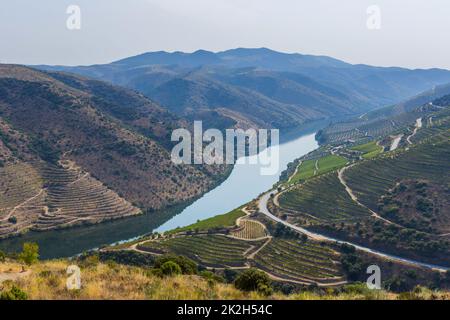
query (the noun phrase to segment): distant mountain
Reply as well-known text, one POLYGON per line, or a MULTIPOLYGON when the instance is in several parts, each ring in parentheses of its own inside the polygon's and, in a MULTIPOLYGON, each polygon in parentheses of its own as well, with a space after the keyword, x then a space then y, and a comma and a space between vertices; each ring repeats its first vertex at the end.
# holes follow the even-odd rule
POLYGON ((450 83, 450 71, 438 69, 414 70, 393 67, 387 68, 362 65, 353 65, 330 57, 283 53, 264 48, 256 49, 239 48, 216 53, 202 50, 191 53, 175 52, 150 52, 116 61, 111 64, 74 67, 54 66, 38 66, 38 68, 71 72, 98 79, 104 80, 137 90, 179 115, 200 119, 211 118, 211 112, 217 115, 223 123, 235 122, 239 126, 257 126, 290 127, 312 120, 330 117, 363 113, 382 106, 391 105, 438 85, 450 83))
POLYGON ((21 66, 0 65, 0 237, 21 232, 30 228, 40 230, 63 227, 81 223, 95 223, 160 208, 193 199, 211 188, 225 171, 224 167, 176 165, 170 160, 170 134, 174 128, 187 127, 188 124, 138 93, 98 81, 61 73, 43 72, 21 66))
POLYGON ((435 86, 432 89, 428 90, 399 103, 394 105, 374 110, 364 115, 364 118, 369 119, 384 117, 384 118, 393 116, 407 112, 411 111, 414 109, 427 103, 431 103, 434 100, 446 95, 450 95, 450 84, 445 85, 435 86))

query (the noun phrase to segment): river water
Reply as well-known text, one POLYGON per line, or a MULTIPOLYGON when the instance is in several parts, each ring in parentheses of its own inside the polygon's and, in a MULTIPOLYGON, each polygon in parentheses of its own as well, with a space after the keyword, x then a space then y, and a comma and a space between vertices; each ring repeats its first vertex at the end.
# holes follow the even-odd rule
POLYGON ((22 236, 0 241, 0 250, 11 252, 20 250, 23 243, 27 241, 37 242, 39 246, 41 258, 45 259, 72 256, 97 247, 133 238, 156 231, 166 231, 178 227, 185 226, 210 217, 228 212, 246 203, 265 191, 269 190, 279 179, 280 173, 286 169, 288 163, 310 152, 318 147, 315 137, 315 132, 327 124, 323 122, 318 122, 289 132, 280 134, 279 156, 280 162, 278 171, 273 175, 260 175, 260 165, 247 163, 245 164, 236 164, 228 178, 221 184, 185 208, 173 208, 139 216, 113 221, 91 226, 86 226, 46 232, 30 232, 22 236))

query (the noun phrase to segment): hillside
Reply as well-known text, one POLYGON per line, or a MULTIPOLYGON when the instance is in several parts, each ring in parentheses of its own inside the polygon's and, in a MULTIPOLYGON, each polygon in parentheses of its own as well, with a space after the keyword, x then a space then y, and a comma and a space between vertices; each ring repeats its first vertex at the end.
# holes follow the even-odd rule
POLYGON ((109 64, 73 67, 55 66, 36 66, 40 69, 66 71, 107 81, 134 89, 153 99, 179 115, 196 117, 199 119, 208 118, 212 111, 219 113, 222 121, 235 121, 240 127, 257 126, 286 128, 298 125, 310 120, 363 113, 375 108, 393 104, 420 93, 434 86, 450 83, 450 71, 437 69, 423 70, 412 70, 400 68, 385 68, 362 65, 352 65, 329 57, 282 53, 264 48, 256 49, 239 48, 216 53, 200 50, 193 53, 173 52, 151 52, 113 62, 109 64))
POLYGON ((37 263, 28 268, 27 272, 20 274, 21 266, 18 262, 11 261, 0 263, 0 294, 8 292, 14 287, 26 294, 26 298, 32 300, 58 300, 62 299, 79 300, 143 300, 147 299, 202 300, 249 300, 262 299, 317 300, 353 300, 378 299, 382 300, 427 299, 450 299, 450 293, 446 291, 435 291, 422 287, 418 287, 413 291, 400 294, 382 290, 369 290, 362 285, 354 285, 339 289, 317 290, 319 289, 301 290, 287 295, 280 291, 276 291, 268 296, 254 291, 246 292, 236 289, 233 284, 210 279, 207 275, 180 275, 165 277, 159 277, 151 273, 148 268, 125 265, 111 261, 103 263, 93 262, 81 265, 81 290, 66 290, 67 268, 72 262, 65 260, 55 260, 37 263), (2 277, 16 280, 1 281, 2 277))
POLYGON ((331 130, 345 127, 349 123, 335 124, 324 130, 329 144, 323 143, 322 148, 314 152, 301 162, 295 174, 304 178, 285 182, 287 186, 269 206, 279 216, 289 222, 316 232, 394 255, 449 267, 450 247, 449 234, 450 208, 449 197, 450 169, 448 160, 450 156, 450 109, 448 95, 409 111, 384 117, 367 125, 366 134, 360 132, 362 125, 359 130, 335 131, 331 130), (322 174, 319 170, 307 176, 302 170, 303 165, 312 162, 319 163, 330 154, 338 155, 349 160, 346 165, 336 165, 335 169, 322 174), (376 124, 386 124, 394 122, 393 129, 384 129, 376 124))
POLYGON ((173 128, 186 127, 186 122, 177 118, 143 96, 132 91, 97 81, 60 73, 47 73, 20 66, 0 65, 0 173, 2 177, 0 185, 0 237, 24 232, 29 229, 45 230, 83 223, 93 223, 132 215, 187 201, 196 197, 215 185, 225 171, 225 167, 177 166, 170 161, 170 134, 173 128))
POLYGON ((440 110, 442 106, 447 104, 441 102, 439 98, 444 97, 450 94, 450 85, 443 85, 421 93, 418 95, 393 105, 377 109, 366 113, 357 118, 335 122, 323 129, 318 133, 317 138, 322 144, 336 144, 363 139, 372 139, 381 137, 396 133, 419 117, 440 110))

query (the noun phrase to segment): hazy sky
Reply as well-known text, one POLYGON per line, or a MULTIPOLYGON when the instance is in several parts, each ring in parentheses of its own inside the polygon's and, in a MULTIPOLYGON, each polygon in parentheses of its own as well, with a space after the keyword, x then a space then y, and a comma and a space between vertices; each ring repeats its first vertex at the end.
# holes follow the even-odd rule
POLYGON ((161 50, 190 52, 200 49, 219 51, 237 47, 266 47, 285 52, 294 52, 332 56, 352 63, 419 68, 439 67, 450 69, 450 2, 446 0, 68 0, 2 0, 0 7, 0 62, 31 64, 61 64, 70 65, 104 63, 144 52, 161 50), (72 4, 81 7, 81 30, 67 30, 66 21, 69 16, 66 12, 67 7, 72 4), (371 5, 378 5, 381 11, 381 29, 369 30, 366 23, 368 18, 367 9, 371 5))

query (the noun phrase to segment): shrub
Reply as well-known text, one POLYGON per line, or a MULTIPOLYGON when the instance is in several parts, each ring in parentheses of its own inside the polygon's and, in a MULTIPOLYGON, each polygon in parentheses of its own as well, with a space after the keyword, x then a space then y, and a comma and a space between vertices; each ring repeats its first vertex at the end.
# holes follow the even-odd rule
POLYGON ((8 222, 13 223, 11 224, 16 224, 17 222, 17 218, 14 216, 12 216, 8 218, 8 222))
POLYGON ((341 264, 343 269, 347 275, 349 279, 354 281, 356 280, 360 280, 363 275, 365 275, 364 264, 362 259, 355 253, 344 253, 341 257, 341 264))
POLYGON ((268 295, 272 293, 271 282, 267 274, 257 269, 251 268, 243 272, 236 278, 235 283, 235 287, 240 290, 245 291, 257 291, 263 294, 268 295))
POLYGON ((84 268, 95 267, 99 264, 100 260, 99 255, 97 254, 89 254, 82 256, 79 260, 79 265, 84 268))
POLYGON ((184 274, 196 274, 197 272, 197 264, 193 261, 188 258, 183 256, 172 255, 168 254, 170 255, 165 255, 157 258, 154 265, 155 268, 161 268, 162 265, 166 262, 171 261, 177 264, 181 269, 181 273, 184 274))
POLYGON ((23 291, 19 288, 13 285, 11 289, 10 290, 1 292, 0 296, 0 300, 26 300, 28 299, 28 295, 23 291))
POLYGON ((163 263, 160 268, 162 274, 166 276, 168 276, 177 275, 182 273, 182 271, 179 265, 176 263, 172 261, 168 261, 164 263, 163 263))
POLYGON ((224 276, 226 280, 228 283, 232 283, 236 278, 238 276, 238 272, 236 270, 230 269, 225 269, 224 272, 224 276))
POLYGON ((221 283, 225 282, 225 279, 222 277, 210 271, 205 271, 207 270, 200 272, 199 275, 204 278, 211 281, 215 282, 219 282, 221 283))
POLYGON ((6 254, 2 251, 0 249, 0 262, 5 262, 6 258, 6 254))
POLYGON ((35 243, 34 243, 27 242, 23 244, 23 249, 21 253, 19 255, 19 259, 25 263, 25 264, 30 265, 38 261, 39 255, 39 246, 35 243))

